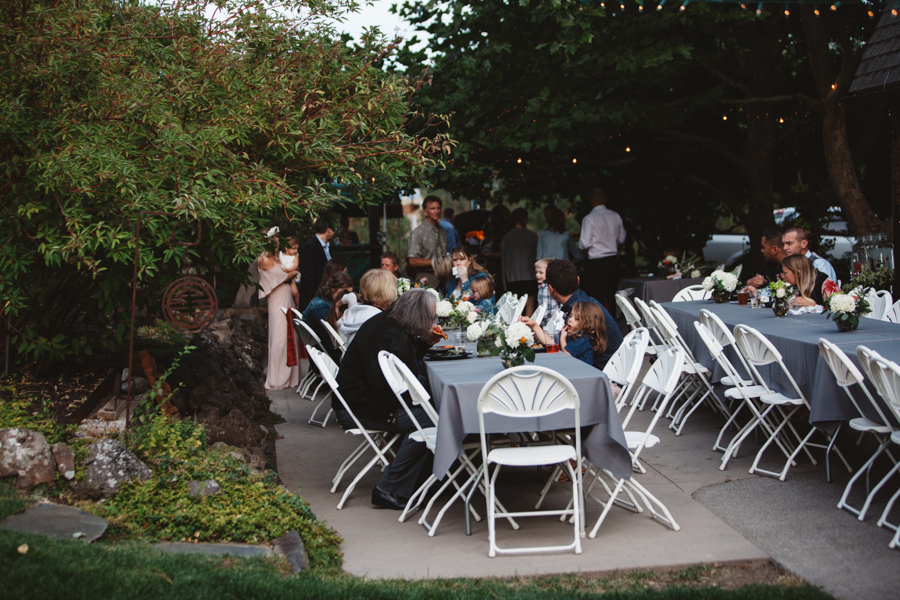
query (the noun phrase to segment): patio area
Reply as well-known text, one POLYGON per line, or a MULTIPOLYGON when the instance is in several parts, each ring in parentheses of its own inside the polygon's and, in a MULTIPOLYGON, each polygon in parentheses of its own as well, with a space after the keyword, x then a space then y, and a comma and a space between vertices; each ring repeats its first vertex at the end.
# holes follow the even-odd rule
MULTIPOLYGON (((892 533, 876 527, 872 516, 862 523, 835 506, 850 475, 833 465, 834 481, 826 484, 823 461, 816 467, 801 459, 784 482, 747 474, 757 448, 750 439, 738 458, 732 460, 725 471, 718 471, 721 454, 711 451, 722 418, 706 410, 696 412, 684 434, 677 438, 662 419, 655 430, 663 442, 640 455, 649 472, 639 480, 668 507, 682 529, 676 532, 646 515, 613 508, 595 539, 583 539, 583 554, 542 554, 488 558, 487 526, 473 520, 473 536, 466 536, 462 504, 451 506, 433 539, 418 522, 419 512, 398 524, 398 512, 375 509, 370 503, 369 495, 381 473, 375 470, 362 479, 342 510, 335 508, 348 482, 346 477, 336 495, 329 492, 336 469, 359 441, 343 433, 333 419, 324 429, 306 424, 315 404, 301 399, 291 390, 269 392, 273 409, 287 420, 275 428, 284 437, 277 442, 278 471, 285 486, 307 499, 316 514, 343 536, 344 568, 351 574, 375 578, 501 577, 567 573, 598 574, 639 569, 677 569, 700 563, 747 563, 772 561, 779 567, 842 598, 894 598, 900 596, 900 580, 896 575, 900 556, 886 547, 892 533)), ((571 528, 551 518, 520 519, 520 531, 498 522, 498 540, 501 545, 560 544, 571 536, 571 528)), ((505 473, 498 496, 510 510, 533 507, 543 485, 534 469, 505 473)), ((865 440, 860 448, 845 434, 838 441, 853 466, 862 464, 872 451, 865 440)), ((568 486, 558 485, 544 505, 565 503, 570 493, 568 486)), ((588 500, 586 525, 589 531, 603 509, 596 503, 588 500)), ((639 413, 629 429, 646 427, 652 412, 639 413)), ((472 505, 484 515, 484 498, 477 493, 472 505)), ((875 505, 871 514, 881 514, 875 505)))

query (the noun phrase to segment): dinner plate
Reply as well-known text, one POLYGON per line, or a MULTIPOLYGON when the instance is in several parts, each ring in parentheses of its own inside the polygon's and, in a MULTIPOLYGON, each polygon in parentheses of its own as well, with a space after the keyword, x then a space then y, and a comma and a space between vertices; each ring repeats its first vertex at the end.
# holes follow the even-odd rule
POLYGON ((435 354, 428 356, 426 356, 426 360, 431 361, 441 361, 460 360, 470 358, 473 354, 469 352, 464 352, 460 354, 435 354))
POLYGON ((532 350, 536 353, 546 353, 547 351, 546 346, 541 346, 539 347, 533 347, 532 350))
POLYGON ((451 351, 454 347, 451 345, 442 346, 432 347, 427 350, 426 353, 431 354, 442 354, 451 351))

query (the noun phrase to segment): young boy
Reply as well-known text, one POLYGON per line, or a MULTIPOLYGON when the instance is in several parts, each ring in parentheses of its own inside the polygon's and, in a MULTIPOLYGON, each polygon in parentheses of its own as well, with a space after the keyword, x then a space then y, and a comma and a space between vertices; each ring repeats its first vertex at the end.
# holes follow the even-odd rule
POLYGON ((545 326, 553 313, 560 309, 559 305, 550 295, 549 289, 545 281, 547 267, 552 259, 540 259, 535 264, 535 274, 538 285, 537 303, 539 308, 543 304, 546 308, 544 316, 540 325, 545 326))
MULTIPOLYGON (((298 254, 299 246, 299 239, 291 237, 289 241, 289 247, 279 254, 279 264, 284 272, 288 272, 292 270, 299 270, 299 258, 298 254)), ((297 284, 300 280, 299 272, 296 277, 290 283, 292 297, 296 306, 299 302, 299 292, 297 284)))

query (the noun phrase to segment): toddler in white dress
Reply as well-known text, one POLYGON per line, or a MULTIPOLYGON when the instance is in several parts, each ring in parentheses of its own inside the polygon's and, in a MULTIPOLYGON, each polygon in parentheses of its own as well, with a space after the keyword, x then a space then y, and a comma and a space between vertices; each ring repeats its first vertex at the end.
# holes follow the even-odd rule
MULTIPOLYGON (((290 238, 290 245, 285 251, 279 252, 279 265, 284 272, 297 271, 299 271, 299 257, 298 255, 299 241, 295 238, 290 238)), ((295 305, 299 305, 299 292, 297 284, 300 280, 300 272, 290 283, 291 292, 295 305)))

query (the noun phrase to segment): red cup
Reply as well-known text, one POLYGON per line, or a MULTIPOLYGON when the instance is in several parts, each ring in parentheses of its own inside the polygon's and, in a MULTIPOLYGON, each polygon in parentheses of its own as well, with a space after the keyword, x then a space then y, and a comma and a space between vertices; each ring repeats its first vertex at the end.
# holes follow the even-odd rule
POLYGON ((749 292, 739 292, 737 293, 738 303, 740 305, 747 305, 749 300, 749 292))

